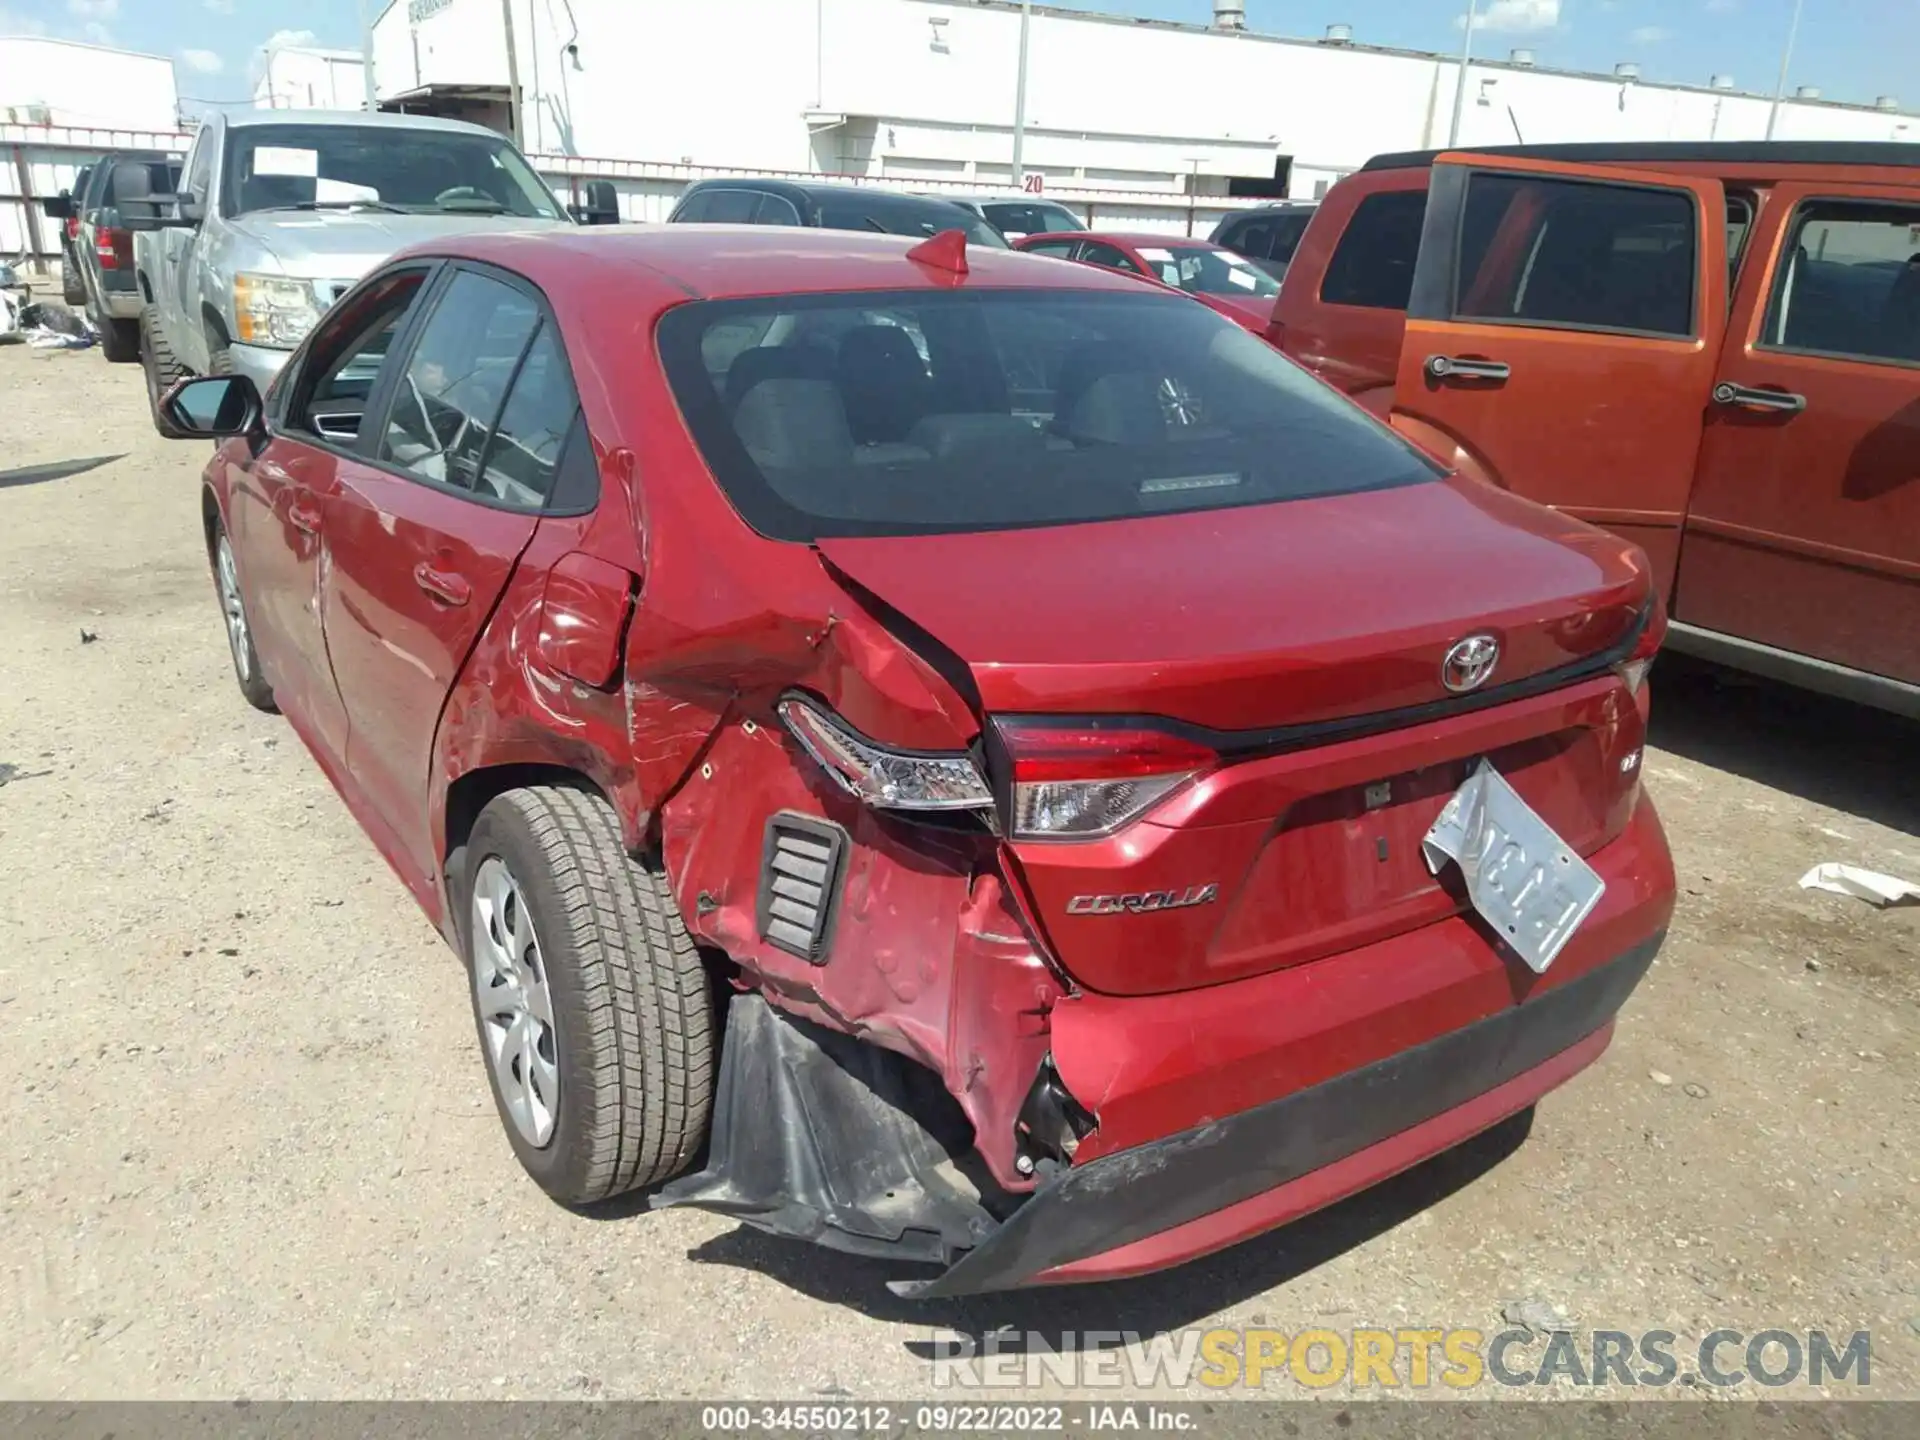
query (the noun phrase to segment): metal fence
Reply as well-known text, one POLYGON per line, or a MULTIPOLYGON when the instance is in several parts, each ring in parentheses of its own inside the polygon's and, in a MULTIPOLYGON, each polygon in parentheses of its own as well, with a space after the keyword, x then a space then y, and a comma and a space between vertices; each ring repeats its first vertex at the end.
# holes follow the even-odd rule
MULTIPOLYGON (((42 213, 39 202, 70 188, 81 167, 117 153, 154 152, 183 156, 191 140, 190 133, 105 130, 6 124, 0 132, 0 257, 44 264, 58 259, 62 227, 42 213)), ((622 217, 633 222, 664 222, 680 194, 695 180, 755 176, 863 185, 928 194, 974 194, 992 188, 976 182, 723 167, 536 154, 530 160, 564 200, 580 204, 588 180, 610 179, 619 195, 622 217)), ((1222 217, 1259 202, 1204 195, 1189 196, 1160 191, 1111 189, 1069 185, 1047 186, 1044 199, 1064 205, 1093 227, 1151 230, 1205 236, 1222 217)), ((1307 167, 1330 180, 1346 172, 1330 167, 1307 167)))

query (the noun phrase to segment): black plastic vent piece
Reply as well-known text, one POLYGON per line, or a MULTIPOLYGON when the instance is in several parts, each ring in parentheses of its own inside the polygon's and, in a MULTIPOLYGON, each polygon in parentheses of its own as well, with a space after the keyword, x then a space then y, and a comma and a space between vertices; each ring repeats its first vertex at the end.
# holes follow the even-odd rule
POLYGON ((838 903, 848 837, 843 829, 826 821, 783 811, 770 817, 766 826, 762 872, 757 905, 757 924, 763 939, 814 964, 824 964, 838 903))

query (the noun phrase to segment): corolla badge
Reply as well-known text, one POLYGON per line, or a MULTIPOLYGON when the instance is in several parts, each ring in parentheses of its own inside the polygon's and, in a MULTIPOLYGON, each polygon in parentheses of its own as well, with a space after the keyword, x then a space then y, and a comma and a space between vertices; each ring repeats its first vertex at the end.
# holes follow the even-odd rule
POLYGON ((1448 691, 1460 694, 1479 689, 1494 672, 1500 656, 1500 643, 1490 634, 1475 634, 1459 641, 1447 653, 1441 666, 1441 680, 1448 691))
POLYGON ((1071 897, 1066 908, 1070 915, 1111 915, 1148 913, 1210 904, 1218 898, 1218 883, 1190 886, 1184 890, 1169 890, 1117 895, 1082 895, 1071 897))

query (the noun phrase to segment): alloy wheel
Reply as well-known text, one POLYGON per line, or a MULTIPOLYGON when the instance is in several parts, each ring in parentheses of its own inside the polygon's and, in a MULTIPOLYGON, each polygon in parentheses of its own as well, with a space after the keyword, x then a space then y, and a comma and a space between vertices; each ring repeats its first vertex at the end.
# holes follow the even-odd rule
POLYGON ((237 569, 231 545, 224 533, 217 542, 216 569, 219 595, 234 664, 242 682, 251 681, 251 650, 247 620, 237 575, 237 569))
POLYGON ((521 888, 504 860, 489 855, 478 870, 473 888, 470 930, 475 993, 484 1047, 499 1096, 520 1135, 535 1147, 544 1147, 553 1137, 560 1101, 557 1033, 543 952, 521 888))

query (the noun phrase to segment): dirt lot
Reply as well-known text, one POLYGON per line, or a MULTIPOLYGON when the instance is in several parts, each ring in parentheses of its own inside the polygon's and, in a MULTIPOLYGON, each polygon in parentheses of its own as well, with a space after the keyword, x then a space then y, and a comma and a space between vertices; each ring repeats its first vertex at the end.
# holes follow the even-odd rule
POLYGON ((942 1330, 1163 1330, 1191 1326, 1503 1326, 1502 1311, 1536 1300, 1590 1329, 1871 1330, 1873 1394, 1920 1396, 1920 1052, 1920 908, 1888 912, 1795 888, 1810 864, 1841 859, 1920 878, 1920 729, 1784 691, 1663 663, 1648 780, 1670 830, 1685 892, 1671 942, 1600 1065, 1539 1106, 1538 1116, 1291 1229, 1166 1276, 1102 1289, 918 1305, 890 1297, 883 1268, 768 1239, 705 1214, 626 1207, 587 1219, 550 1205, 517 1169, 492 1113, 458 969, 283 722, 249 711, 235 692, 198 532, 196 486, 205 447, 159 441, 147 424, 138 373, 88 352, 51 354, 0 348, 0 764, 0 990, 0 1045, 12 1098, 0 1152, 0 1397, 907 1396, 928 1391, 927 1341, 942 1330), (98 457, 103 464, 52 479, 25 468, 98 457))

